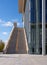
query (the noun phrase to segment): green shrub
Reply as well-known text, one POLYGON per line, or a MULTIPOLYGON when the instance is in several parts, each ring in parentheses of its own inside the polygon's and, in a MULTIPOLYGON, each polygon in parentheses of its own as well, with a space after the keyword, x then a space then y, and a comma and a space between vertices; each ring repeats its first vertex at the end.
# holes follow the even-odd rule
POLYGON ((2 52, 4 48, 5 45, 4 42, 1 41, 0 44, 0 52, 2 52))

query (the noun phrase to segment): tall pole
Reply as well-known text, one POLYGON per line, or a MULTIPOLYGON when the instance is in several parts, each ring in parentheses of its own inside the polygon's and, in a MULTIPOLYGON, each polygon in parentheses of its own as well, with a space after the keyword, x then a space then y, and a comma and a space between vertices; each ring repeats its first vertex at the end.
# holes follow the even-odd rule
POLYGON ((31 40, 31 0, 29 0, 29 21, 28 22, 29 26, 28 24, 29 28, 29 44, 30 50, 29 48, 29 53, 32 53, 32 49, 31 40))
POLYGON ((38 5, 38 0, 36 0, 36 54, 39 54, 39 12, 38 7, 39 3, 38 5))
POLYGON ((45 55, 46 51, 45 50, 45 0, 42 0, 42 55, 45 55))

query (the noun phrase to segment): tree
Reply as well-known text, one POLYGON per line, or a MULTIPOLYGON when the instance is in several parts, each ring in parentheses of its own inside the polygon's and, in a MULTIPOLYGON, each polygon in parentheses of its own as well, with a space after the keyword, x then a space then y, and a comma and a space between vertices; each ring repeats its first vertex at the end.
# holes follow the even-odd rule
POLYGON ((5 45, 3 41, 1 39, 0 44, 0 52, 2 52, 4 48, 5 45))

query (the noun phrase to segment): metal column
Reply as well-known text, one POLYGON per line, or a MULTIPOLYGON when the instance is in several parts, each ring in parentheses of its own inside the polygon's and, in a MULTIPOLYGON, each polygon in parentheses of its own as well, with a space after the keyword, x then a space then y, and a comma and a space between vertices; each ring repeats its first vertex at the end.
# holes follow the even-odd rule
POLYGON ((39 6, 38 1, 40 0, 36 0, 36 54, 39 54, 39 15, 38 4, 39 6))
POLYGON ((42 0, 42 55, 45 55, 46 52, 45 47, 45 0, 42 0))
POLYGON ((31 8, 31 2, 30 1, 32 0, 29 0, 29 24, 28 22, 29 26, 28 24, 29 28, 29 46, 31 49, 29 49, 29 53, 32 53, 32 48, 31 41, 31 10, 30 12, 31 8))

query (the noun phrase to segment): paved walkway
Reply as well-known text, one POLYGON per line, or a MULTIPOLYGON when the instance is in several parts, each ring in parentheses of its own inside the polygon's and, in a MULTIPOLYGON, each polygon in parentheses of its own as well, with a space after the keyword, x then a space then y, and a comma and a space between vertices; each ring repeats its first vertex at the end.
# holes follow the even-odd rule
POLYGON ((15 54, 10 55, 6 55, 0 54, 0 65, 47 65, 47 56, 35 55, 23 54, 17 54, 13 55, 15 54))

